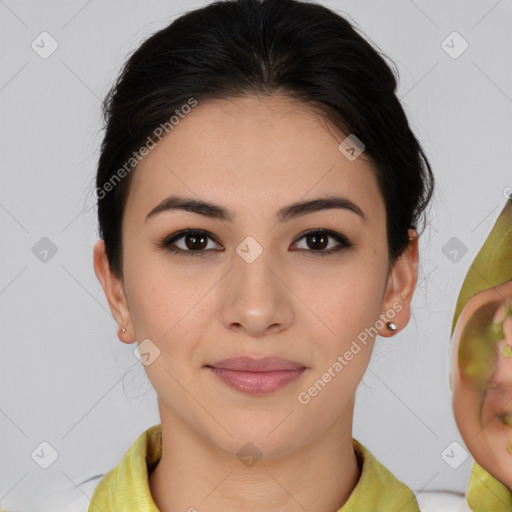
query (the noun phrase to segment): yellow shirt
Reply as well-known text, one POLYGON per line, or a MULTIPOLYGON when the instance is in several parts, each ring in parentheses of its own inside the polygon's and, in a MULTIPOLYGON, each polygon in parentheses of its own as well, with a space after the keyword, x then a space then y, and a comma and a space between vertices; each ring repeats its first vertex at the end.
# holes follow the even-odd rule
MULTIPOLYGON (((150 427, 141 435, 123 457, 119 465, 104 476, 94 491, 88 512, 109 512, 113 511, 132 512, 158 512, 149 489, 148 476, 156 466, 161 457, 162 451, 161 424, 150 427)), ((338 512, 420 512, 414 493, 388 470, 363 446, 353 438, 353 446, 362 470, 359 481, 347 502, 338 512)))
POLYGON ((466 494, 467 501, 470 507, 473 512, 510 512, 512 509, 512 492, 501 482, 485 471, 481 466, 474 462, 470 482, 466 494))

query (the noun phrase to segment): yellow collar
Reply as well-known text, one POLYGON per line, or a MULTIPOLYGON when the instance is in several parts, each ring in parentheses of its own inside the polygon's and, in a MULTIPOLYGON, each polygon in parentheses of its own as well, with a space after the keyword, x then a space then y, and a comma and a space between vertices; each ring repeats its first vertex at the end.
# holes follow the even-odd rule
MULTIPOLYGON (((159 512, 150 492, 148 476, 161 458, 162 450, 161 423, 151 427, 142 434, 125 454, 118 466, 105 475, 96 488, 88 512, 105 512, 121 510, 125 512, 159 512)), ((361 477, 349 499, 338 512, 374 512, 380 510, 385 511, 420 512, 414 493, 390 472, 361 444, 353 438, 354 449, 362 468, 361 477)))
POLYGON ((470 482, 466 494, 467 501, 473 512, 485 512, 489 511, 498 512, 510 512, 512 509, 512 492, 501 482, 485 471, 478 463, 474 462, 470 482))

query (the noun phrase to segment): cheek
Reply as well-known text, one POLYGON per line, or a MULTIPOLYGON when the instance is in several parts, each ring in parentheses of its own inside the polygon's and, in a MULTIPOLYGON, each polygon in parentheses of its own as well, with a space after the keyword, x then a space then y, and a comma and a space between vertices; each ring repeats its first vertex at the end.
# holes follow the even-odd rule
POLYGON ((360 255, 362 257, 353 257, 350 261, 332 269, 331 273, 322 279, 316 279, 311 291, 315 298, 310 301, 316 305, 326 323, 330 328, 327 332, 341 344, 355 338, 367 328, 374 327, 382 312, 382 298, 385 288, 386 270, 378 258, 360 255))
POLYGON ((335 410, 339 410, 352 396, 364 375, 370 359, 376 332, 382 328, 382 323, 376 324, 380 314, 386 312, 381 310, 381 298, 383 294, 386 274, 378 258, 361 257, 337 268, 308 284, 308 289, 303 289, 300 295, 309 297, 307 303, 315 315, 308 311, 304 317, 306 322, 302 330, 307 332, 317 358, 307 387, 313 386, 310 392, 323 395, 316 401, 317 407, 324 409, 333 405, 335 410))
POLYGON ((130 307, 134 329, 138 342, 148 339, 156 345, 158 356, 153 362, 145 367, 146 374, 160 397, 176 396, 171 402, 177 405, 187 403, 186 396, 182 392, 182 385, 187 389, 193 389, 195 375, 192 367, 202 363, 202 353, 195 353, 196 348, 201 346, 201 339, 205 337, 212 319, 212 312, 208 310, 211 299, 204 294, 215 284, 204 282, 204 286, 197 286, 190 277, 165 273, 165 269, 154 266, 148 266, 135 273, 130 288, 131 298, 130 307))
POLYGON ((185 264, 181 265, 172 262, 178 261, 175 256, 150 247, 147 240, 141 240, 139 244, 134 237, 133 242, 126 248, 124 266, 131 317, 138 340, 147 337, 156 341, 172 340, 176 332, 181 332, 190 324, 193 317, 205 317, 198 314, 204 306, 200 298, 215 284, 215 276, 205 271, 202 276, 185 264))
POLYGON ((382 287, 377 285, 378 276, 374 276, 376 280, 368 280, 368 276, 364 277, 348 277, 342 282, 337 282, 337 290, 330 290, 326 306, 330 314, 331 324, 334 329, 352 336, 358 333, 353 330, 361 330, 374 324, 377 319, 380 312, 382 287))
POLYGON ((206 329, 211 312, 207 311, 209 299, 203 296, 211 286, 206 284, 198 289, 192 285, 190 279, 187 283, 183 283, 177 278, 167 278, 159 274, 155 280, 145 279, 139 279, 137 285, 131 288, 132 298, 130 308, 135 331, 138 339, 142 336, 152 339, 160 346, 165 346, 166 350, 173 351, 176 344, 182 349, 187 346, 187 339, 197 337, 199 333, 206 329))

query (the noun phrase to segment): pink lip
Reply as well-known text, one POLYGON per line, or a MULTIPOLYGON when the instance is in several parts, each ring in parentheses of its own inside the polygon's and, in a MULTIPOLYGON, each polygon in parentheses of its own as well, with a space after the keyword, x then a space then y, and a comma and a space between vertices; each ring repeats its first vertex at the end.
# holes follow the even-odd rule
POLYGON ((241 357, 237 358, 227 359, 206 366, 227 385, 234 389, 249 394, 259 394, 270 393, 282 388, 300 376, 306 368, 302 365, 298 363, 284 359, 275 357, 270 357, 258 359, 253 359, 246 357, 241 357))

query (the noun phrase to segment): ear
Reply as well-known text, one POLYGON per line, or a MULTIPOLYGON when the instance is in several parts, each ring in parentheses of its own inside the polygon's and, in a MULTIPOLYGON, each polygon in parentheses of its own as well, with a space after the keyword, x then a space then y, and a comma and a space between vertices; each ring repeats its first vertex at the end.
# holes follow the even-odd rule
POLYGON ((402 329, 408 324, 410 317, 410 305, 417 281, 418 257, 418 240, 419 236, 415 229, 408 229, 409 241, 408 246, 390 270, 383 301, 383 308, 384 312, 381 316, 385 315, 388 319, 385 321, 393 321, 397 326, 397 330, 392 331, 388 329, 387 325, 379 331, 379 335, 386 337, 391 337, 402 329), (385 312, 395 312, 393 317, 385 312))
POLYGON ((110 266, 106 252, 104 240, 100 239, 94 244, 93 259, 95 273, 98 279, 101 284, 107 299, 111 313, 118 324, 118 336, 120 340, 125 343, 132 343, 136 341, 133 335, 134 330, 132 325, 130 313, 122 280, 113 273, 110 266), (126 328, 126 332, 122 333, 122 328, 126 328))

